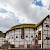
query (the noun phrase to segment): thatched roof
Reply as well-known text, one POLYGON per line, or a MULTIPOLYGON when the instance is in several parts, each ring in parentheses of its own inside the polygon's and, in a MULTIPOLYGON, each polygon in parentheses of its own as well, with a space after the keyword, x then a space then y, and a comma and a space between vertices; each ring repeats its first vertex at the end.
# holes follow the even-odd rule
POLYGON ((47 16, 41 21, 37 24, 22 24, 11 27, 6 33, 12 30, 19 28, 34 28, 34 29, 43 23, 45 19, 49 17, 49 15, 47 16))

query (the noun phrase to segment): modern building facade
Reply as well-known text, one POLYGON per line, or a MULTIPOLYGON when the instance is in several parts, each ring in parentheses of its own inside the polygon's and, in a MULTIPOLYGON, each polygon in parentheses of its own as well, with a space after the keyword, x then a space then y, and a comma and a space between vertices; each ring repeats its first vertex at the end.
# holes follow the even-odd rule
POLYGON ((32 45, 34 46, 39 45, 40 48, 50 48, 50 19, 49 15, 42 20, 42 21, 37 24, 22 24, 11 27, 6 33, 6 40, 8 40, 8 42, 12 43, 10 44, 15 44, 15 47, 20 48, 30 48, 31 44, 32 45), (38 41, 35 40, 36 38, 37 40, 38 41), (37 39, 36 37, 37 35, 37 39))

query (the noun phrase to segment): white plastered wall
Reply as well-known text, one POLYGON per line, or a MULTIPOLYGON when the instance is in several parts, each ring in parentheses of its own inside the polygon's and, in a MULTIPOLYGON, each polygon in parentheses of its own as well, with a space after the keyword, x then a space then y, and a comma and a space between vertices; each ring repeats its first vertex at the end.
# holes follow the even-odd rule
POLYGON ((32 45, 33 44, 34 46, 34 41, 33 40, 34 36, 34 32, 35 33, 33 28, 24 28, 25 40, 25 48, 27 48, 27 44, 31 44, 32 45), (32 35, 33 37, 31 37, 32 35), (29 37, 26 37, 27 36, 29 37))
POLYGON ((38 31, 41 31, 41 40, 38 40, 38 44, 41 44, 41 49, 42 47, 42 25, 38 26, 37 28, 35 37, 37 35, 38 37, 38 31))
POLYGON ((2 44, 4 44, 5 37, 4 39, 4 37, 0 37, 0 46, 1 48, 2 44))
POLYGON ((43 48, 50 48, 50 44, 50 40, 47 40, 46 37, 50 37, 50 17, 46 19, 43 24, 43 48), (49 25, 49 27, 46 27, 46 25, 49 25), (47 45, 48 43, 49 45, 47 45), (48 30, 48 31, 47 32, 47 30, 48 30))

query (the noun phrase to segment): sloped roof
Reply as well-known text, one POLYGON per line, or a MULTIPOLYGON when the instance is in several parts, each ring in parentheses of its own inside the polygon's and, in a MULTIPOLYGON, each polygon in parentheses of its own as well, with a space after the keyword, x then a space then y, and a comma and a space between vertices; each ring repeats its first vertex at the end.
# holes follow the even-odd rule
POLYGON ((35 28, 36 26, 36 24, 19 24, 21 25, 17 25, 12 27, 7 31, 10 31, 17 28, 35 28))
POLYGON ((36 27, 43 23, 44 20, 45 22, 45 19, 49 17, 49 15, 47 16, 41 21, 36 25, 36 27))

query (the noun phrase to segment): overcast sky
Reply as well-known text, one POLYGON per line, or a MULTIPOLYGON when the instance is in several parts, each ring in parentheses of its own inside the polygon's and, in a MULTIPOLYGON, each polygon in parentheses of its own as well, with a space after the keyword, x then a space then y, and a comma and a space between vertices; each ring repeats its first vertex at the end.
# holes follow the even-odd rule
POLYGON ((49 14, 49 9, 48 11, 49 7, 49 0, 0 0, 0 31, 6 32, 9 28, 13 26, 18 24, 29 23, 37 24, 39 22, 49 14))

